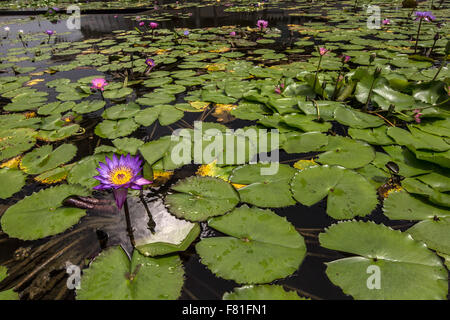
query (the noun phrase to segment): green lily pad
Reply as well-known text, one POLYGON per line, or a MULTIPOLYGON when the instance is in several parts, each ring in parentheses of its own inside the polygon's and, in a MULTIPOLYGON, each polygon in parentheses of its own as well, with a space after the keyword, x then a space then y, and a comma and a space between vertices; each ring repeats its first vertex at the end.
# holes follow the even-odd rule
POLYGON ((130 103, 128 104, 123 104, 115 105, 107 109, 103 112, 102 117, 105 119, 112 120, 125 119, 130 118, 137 114, 140 110, 140 106, 134 103, 130 103))
POLYGON ((294 291, 286 291, 282 286, 278 285, 250 285, 246 286, 240 287, 234 289, 232 293, 226 292, 223 297, 223 300, 304 300, 294 291))
POLYGON ((319 155, 318 160, 321 164, 338 165, 351 169, 363 167, 372 161, 375 157, 375 152, 369 144, 356 140, 345 137, 335 136, 328 136, 328 145, 322 147, 321 151, 327 151, 319 155))
POLYGON ((196 250, 200 256, 201 260, 213 273, 222 278, 248 284, 265 283, 288 276, 297 270, 302 262, 306 252, 306 248, 303 238, 287 220, 266 209, 252 208, 245 205, 222 217, 212 218, 207 221, 209 226, 229 236, 230 237, 214 237, 202 239, 196 246, 196 250))
POLYGON ((232 183, 243 184, 247 185, 238 190, 241 201, 261 207, 283 207, 296 204, 292 196, 290 190, 289 182, 295 174, 296 170, 288 165, 276 163, 270 163, 268 164, 251 164, 235 168, 229 178, 232 183))
POLYGON ((135 155, 140 147, 145 143, 141 140, 134 138, 122 138, 120 139, 116 139, 112 141, 113 144, 117 149, 122 151, 126 153, 130 153, 131 155, 135 155))
POLYGON ((239 203, 239 196, 232 186, 228 183, 220 179, 208 177, 199 177, 193 176, 180 181, 171 188, 178 193, 166 195, 165 202, 168 207, 170 212, 179 218, 183 218, 192 221, 203 221, 213 216, 222 215, 231 210, 239 203))
POLYGON ((134 250, 131 262, 121 247, 113 247, 101 253, 92 263, 88 269, 83 271, 83 275, 81 279, 81 288, 77 290, 77 300, 174 300, 178 298, 180 294, 184 279, 183 278, 184 273, 179 256, 168 256, 157 258, 145 257, 136 250, 134 250))
POLYGON ((350 128, 348 129, 348 133, 352 138, 364 141, 369 143, 373 145, 390 145, 395 143, 387 134, 387 126, 379 126, 381 127, 364 129, 350 128))
POLYGON ((450 217, 449 211, 429 203, 403 190, 397 192, 393 192, 384 200, 383 207, 383 213, 392 220, 424 220, 429 219, 450 217))
POLYGON ((25 184, 26 177, 21 171, 7 168, 2 168, 4 169, 0 169, 0 181, 3 181, 0 185, 0 199, 6 199, 10 197, 17 192, 20 191, 25 184))
POLYGON ((421 243, 411 238, 408 234, 393 230, 383 225, 378 225, 372 222, 364 222, 348 221, 333 225, 319 235, 320 244, 326 248, 351 253, 359 256, 346 258, 327 263, 326 274, 333 283, 341 288, 346 293, 357 299, 388 299, 402 300, 419 299, 446 299, 448 291, 448 274, 440 259, 421 243), (378 288, 376 280, 368 277, 375 277, 378 269, 380 282, 378 288))
MULTIPOLYGON (((0 301, 5 300, 19 300, 19 298, 18 293, 14 292, 13 289, 8 289, 10 290, 0 291, 0 301)), ((7 268, 3 266, 0 266, 0 282, 2 282, 7 276, 7 268)))
POLYGON ((105 90, 103 93, 103 97, 107 99, 116 100, 120 100, 131 94, 133 91, 133 89, 129 88, 119 88, 121 89, 105 90))
POLYGON ((365 179, 365 178, 354 171, 334 166, 317 166, 313 167, 309 167, 298 172, 292 180, 291 185, 292 194, 295 199, 304 205, 310 206, 318 202, 327 196, 327 214, 336 219, 350 219, 356 216, 365 216, 371 213, 378 203, 375 187, 365 179))
POLYGON ((25 155, 22 159, 20 163, 20 168, 25 172, 29 174, 39 174, 52 169, 71 160, 75 156, 77 151, 77 147, 72 144, 64 144, 53 150, 52 145, 47 145, 37 148, 30 152, 25 155))
POLYGON ((135 121, 139 124, 145 126, 149 126, 153 124, 157 120, 159 120, 159 123, 163 126, 169 125, 179 120, 184 117, 184 112, 178 109, 171 105, 157 105, 157 106, 146 108, 140 111, 135 117, 135 121))
POLYGON ((0 130, 0 161, 14 157, 30 149, 35 145, 36 141, 36 133, 33 129, 27 128, 15 128, 17 129, 4 130, 0 130))
POLYGON ((103 138, 114 139, 120 137, 127 136, 134 132, 140 126, 132 119, 123 119, 119 120, 105 120, 97 125, 95 129, 95 134, 103 138))
POLYGON ((88 191, 82 187, 73 185, 62 185, 43 190, 26 197, 7 209, 3 215, 1 221, 2 230, 11 237, 26 240, 34 240, 57 234, 62 232, 78 222, 80 218, 86 214, 85 210, 77 208, 63 207, 62 202, 68 197, 73 195, 84 196, 90 195, 88 191))

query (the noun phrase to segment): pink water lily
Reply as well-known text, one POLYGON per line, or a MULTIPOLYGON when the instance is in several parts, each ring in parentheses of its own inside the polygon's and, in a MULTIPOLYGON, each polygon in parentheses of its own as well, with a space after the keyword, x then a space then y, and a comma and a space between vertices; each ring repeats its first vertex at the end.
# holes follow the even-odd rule
POLYGON ((232 33, 231 31, 229 35, 232 36, 236 36, 236 32, 234 31, 232 31, 232 33))
POLYGON ((268 27, 268 21, 264 20, 258 20, 256 24, 258 28, 260 28, 262 30, 268 27))
POLYGON ((342 58, 342 62, 344 63, 348 63, 350 61, 351 57, 347 55, 343 55, 342 58))
POLYGON ((94 89, 103 91, 105 86, 109 85, 108 84, 104 78, 96 78, 92 80, 91 85, 92 83, 91 89, 94 89))
POLYGON ((329 50, 323 47, 322 47, 320 48, 319 49, 319 53, 322 57, 323 56, 328 52, 329 52, 329 50))
POLYGON ((390 20, 388 19, 384 19, 382 22, 383 25, 389 25, 390 24, 390 20))
POLYGON ((416 122, 417 123, 421 123, 421 116, 424 114, 420 113, 420 109, 416 109, 412 112, 414 113, 414 118, 416 122))
POLYGON ((150 22, 149 26, 150 26, 151 29, 155 29, 158 28, 159 24, 158 26, 158 23, 154 22, 150 22))
POLYGON ((105 163, 100 162, 97 169, 99 175, 92 177, 101 182, 98 186, 94 187, 95 190, 113 189, 114 194, 117 206, 120 210, 125 202, 129 188, 137 190, 142 189, 142 186, 153 183, 151 181, 147 180, 140 175, 142 168, 142 161, 139 156, 132 157, 129 153, 125 156, 121 155, 119 159, 114 153, 111 160, 105 156, 105 163))

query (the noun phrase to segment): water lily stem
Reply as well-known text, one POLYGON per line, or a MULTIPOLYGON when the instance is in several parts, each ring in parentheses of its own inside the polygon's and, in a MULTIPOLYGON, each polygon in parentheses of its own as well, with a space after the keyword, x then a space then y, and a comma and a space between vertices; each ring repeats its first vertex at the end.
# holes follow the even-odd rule
POLYGON ((155 222, 149 209, 144 197, 143 191, 141 188, 139 197, 145 209, 148 216, 149 220, 147 224, 148 228, 153 235, 155 232, 156 223, 155 222))
POLYGON ((414 54, 416 54, 418 42, 419 40, 420 31, 423 18, 420 18, 419 22, 418 31, 416 37, 415 47, 414 50, 414 54))
POLYGON ((320 55, 320 56, 316 72, 313 85, 313 90, 315 93, 315 87, 318 77, 318 73, 320 68, 322 57, 322 55, 320 55))
POLYGON ((130 241, 133 247, 135 247, 135 242, 132 228, 131 223, 130 215, 129 212, 127 198, 124 203, 124 210, 126 219, 128 235, 129 235, 130 241))
POLYGON ((368 95, 367 100, 363 108, 363 111, 366 112, 367 110, 370 99, 372 92, 374 84, 377 78, 375 76, 374 78, 371 85, 368 95))
POLYGON ((435 81, 437 77, 441 71, 446 61, 443 60, 438 70, 432 80, 433 81, 435 81))

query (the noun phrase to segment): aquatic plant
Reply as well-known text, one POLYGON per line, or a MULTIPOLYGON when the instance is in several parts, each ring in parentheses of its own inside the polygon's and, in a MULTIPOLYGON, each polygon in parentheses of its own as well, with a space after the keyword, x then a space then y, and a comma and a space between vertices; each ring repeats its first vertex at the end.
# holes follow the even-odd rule
POLYGON ((428 22, 434 21, 436 18, 431 12, 427 11, 416 11, 415 13, 416 17, 415 21, 419 20, 418 30, 417 31, 416 40, 414 48, 414 55, 416 52, 419 39, 422 22, 424 20, 428 22))

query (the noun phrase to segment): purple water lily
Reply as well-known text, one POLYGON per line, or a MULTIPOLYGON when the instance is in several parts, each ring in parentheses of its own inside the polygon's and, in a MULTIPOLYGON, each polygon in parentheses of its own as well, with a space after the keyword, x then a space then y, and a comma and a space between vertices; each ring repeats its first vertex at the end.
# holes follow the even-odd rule
POLYGON ((423 20, 428 21, 432 21, 436 19, 436 18, 431 12, 427 11, 416 11, 415 14, 417 18, 416 17, 416 21, 419 20, 419 24, 417 33, 414 51, 414 54, 416 54, 419 38, 422 22, 423 20))
POLYGON ((117 207, 121 210, 126 200, 128 191, 129 188, 137 190, 142 189, 142 186, 152 183, 152 182, 145 179, 140 175, 142 168, 142 161, 139 156, 132 157, 129 153, 125 156, 121 155, 119 159, 114 153, 111 160, 105 156, 105 163, 100 162, 97 170, 100 174, 93 177, 101 183, 93 189, 97 190, 113 189, 114 196, 116 201, 117 207))
POLYGON ((145 60, 145 64, 149 67, 153 68, 155 65, 155 63, 153 59, 148 58, 148 59, 145 60))
POLYGON ((268 27, 268 21, 264 20, 258 20, 256 24, 259 29, 262 30, 268 27))
POLYGON ((184 36, 188 36, 189 35, 189 31, 187 30, 186 30, 183 32, 184 36))
POLYGON ((55 33, 55 31, 51 30, 46 30, 45 32, 48 36, 49 34, 49 37, 55 33))
POLYGON ((419 20, 423 19, 427 21, 432 21, 436 19, 436 17, 431 13, 433 12, 427 11, 416 11, 415 14, 417 18, 416 17, 416 21, 419 20))
POLYGON ((147 65, 146 71, 145 69, 144 74, 146 74, 146 75, 150 73, 150 72, 156 64, 155 63, 153 59, 148 58, 148 59, 145 60, 145 64, 147 65))

